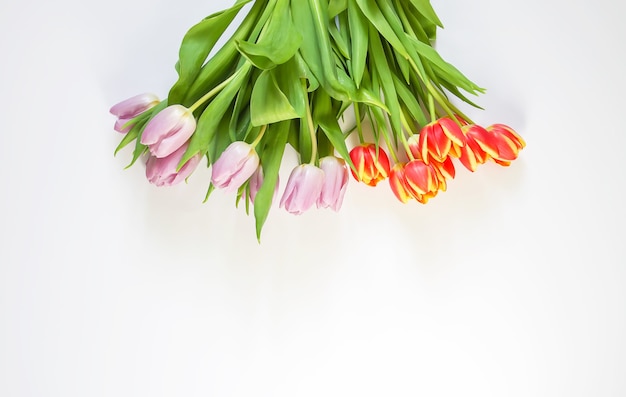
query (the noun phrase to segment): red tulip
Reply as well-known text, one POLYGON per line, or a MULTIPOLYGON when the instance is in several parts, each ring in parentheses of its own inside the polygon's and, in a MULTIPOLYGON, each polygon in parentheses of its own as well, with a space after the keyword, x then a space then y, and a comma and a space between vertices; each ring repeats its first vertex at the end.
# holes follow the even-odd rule
POLYGON ((453 145, 463 146, 463 134, 458 123, 447 117, 444 117, 430 123, 423 127, 420 132, 418 145, 420 150, 421 157, 425 162, 429 163, 431 158, 439 162, 443 162, 447 157, 453 145))
POLYGON ((350 153, 350 157, 355 166, 357 172, 351 171, 354 178, 358 181, 363 182, 370 186, 376 186, 377 183, 388 177, 390 170, 390 165, 388 157, 385 151, 381 148, 372 143, 368 144, 363 144, 352 149, 350 153))

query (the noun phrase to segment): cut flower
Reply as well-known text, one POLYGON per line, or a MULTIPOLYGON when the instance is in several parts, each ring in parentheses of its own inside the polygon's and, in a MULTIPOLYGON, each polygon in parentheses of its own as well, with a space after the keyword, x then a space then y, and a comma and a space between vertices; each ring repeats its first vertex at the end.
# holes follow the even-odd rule
POLYGON ((489 159, 505 167, 518 157, 526 143, 516 131, 501 123, 484 128, 474 123, 459 106, 476 107, 473 97, 485 91, 439 55, 433 44, 439 29, 443 26, 429 0, 412 1, 234 0, 232 7, 199 20, 183 37, 175 67, 177 75, 164 101, 151 94, 136 95, 111 107, 110 113, 117 118, 113 129, 125 133, 115 152, 134 142, 132 163, 149 152, 146 174, 150 182, 160 186, 176 184, 187 177, 204 157, 212 171, 207 196, 215 186, 234 195, 236 201, 253 202, 257 239, 267 219, 279 184, 279 175, 288 145, 295 152, 297 164, 291 173, 278 205, 291 213, 300 214, 314 206, 340 210, 348 186, 349 172, 358 181, 373 187, 388 178, 392 192, 403 204, 414 199, 422 204, 449 188, 459 163, 472 172, 489 159))

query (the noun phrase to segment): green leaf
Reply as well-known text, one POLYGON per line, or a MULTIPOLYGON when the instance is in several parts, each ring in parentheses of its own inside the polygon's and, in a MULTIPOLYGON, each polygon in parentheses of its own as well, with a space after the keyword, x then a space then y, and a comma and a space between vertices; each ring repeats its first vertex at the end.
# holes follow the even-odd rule
POLYGON ((405 46, 385 17, 380 9, 374 0, 355 0, 357 3, 360 9, 367 18, 371 24, 375 26, 379 33, 403 56, 407 58, 410 57, 405 46))
POLYGON ((270 70, 264 70, 256 81, 253 89, 250 104, 251 121, 252 125, 257 126, 274 123, 281 121, 301 117, 291 104, 285 93, 283 93, 278 85, 273 69, 270 70))
POLYGON ((181 103, 188 88, 198 75, 203 64, 218 40, 243 6, 252 0, 239 0, 230 8, 216 13, 209 16, 194 26, 185 34, 180 47, 178 65, 179 78, 169 92, 170 103, 181 103))
POLYGON ((330 96, 322 91, 317 91, 313 98, 313 105, 312 103, 313 112, 312 116, 315 124, 320 126, 320 127, 330 142, 335 148, 339 154, 354 171, 357 172, 355 167, 349 155, 349 151, 346 145, 345 139, 337 120, 336 113, 333 109, 331 98, 330 96))
POLYGON ((324 89, 335 98, 342 100, 347 99, 351 99, 354 95, 354 91, 344 85, 337 79, 336 70, 336 64, 333 55, 329 32, 329 26, 327 3, 323 1, 315 0, 303 0, 297 4, 292 3, 292 15, 295 23, 306 39, 302 43, 299 52, 313 75, 319 82, 324 89))
POLYGON ((425 44, 415 38, 409 37, 420 56, 429 61, 438 71, 440 75, 450 83, 459 87, 470 93, 475 94, 479 92, 484 92, 484 89, 475 84, 462 74, 459 70, 449 63, 444 60, 434 48, 427 44, 425 44))
POLYGON ((431 5, 430 0, 410 0, 411 4, 416 8, 418 12, 422 15, 429 21, 442 28, 443 28, 443 25, 439 19, 431 5))
POLYGON ((413 7, 408 4, 401 5, 399 0, 395 0, 395 4, 406 31, 409 35, 414 37, 426 44, 431 44, 435 37, 437 26, 431 22, 427 20, 413 7))
POLYGON ((336 16, 345 11, 348 7, 348 0, 329 0, 328 9, 328 15, 329 19, 335 18, 336 16))
POLYGON ((228 116, 228 111, 220 120, 217 126, 218 133, 214 134, 214 135, 210 142, 208 149, 208 154, 209 160, 213 163, 218 159, 223 152, 232 141, 230 135, 227 133, 229 125, 230 119, 228 116))
POLYGON ((260 241, 261 232, 270 210, 272 203, 281 163, 290 129, 292 121, 284 121, 278 123, 269 125, 265 136, 266 146, 271 150, 262 150, 260 156, 261 164, 263 168, 264 176, 264 180, 256 196, 254 204, 254 212, 256 224, 256 231, 257 239, 260 241))
POLYGON ((427 120, 423 110, 418 100, 419 96, 414 93, 410 91, 405 82, 399 79, 399 77, 394 75, 393 78, 395 87, 399 97, 406 107, 413 119, 414 119, 422 126, 427 124, 427 120))
POLYGON ((295 58, 293 58, 285 63, 278 66, 274 72, 273 72, 279 88, 284 94, 300 118, 305 117, 306 105, 306 101, 308 101, 307 91, 303 87, 302 78, 300 74, 299 66, 295 58))
POLYGON ((320 85, 319 82, 310 69, 307 63, 306 63, 299 52, 294 58, 297 66, 298 67, 299 77, 307 80, 308 82, 307 91, 310 92, 317 90, 320 85))
POLYGON ((256 42, 242 41, 237 42, 237 49, 256 66, 261 69, 271 69, 291 59, 299 48, 302 41, 302 36, 296 28, 290 15, 289 0, 277 0, 276 5, 268 21, 267 21, 256 42))
POLYGON ((366 64, 368 44, 368 21, 358 7, 355 0, 349 0, 348 17, 349 28, 351 40, 351 66, 352 77, 357 87, 360 87, 361 82, 366 64))
POLYGON ((329 28, 329 32, 331 36, 334 46, 332 47, 336 49, 335 53, 339 54, 345 59, 351 59, 349 47, 346 41, 339 31, 336 25, 330 23, 329 28))
POLYGON ((135 148, 133 152, 133 157, 130 164, 126 167, 124 168, 128 168, 132 166, 136 161, 142 155, 148 150, 148 147, 142 144, 139 139, 137 139, 135 144, 135 148))
POLYGON ((251 67, 248 62, 238 70, 236 75, 230 83, 225 86, 222 90, 209 104, 205 109, 199 118, 196 129, 190 140, 190 144, 182 159, 180 164, 184 164, 195 155, 199 153, 203 155, 207 153, 210 142, 217 131, 217 128, 227 110, 229 109, 234 98, 241 88, 241 84, 246 79, 251 67))
POLYGON ((393 74, 387 62, 387 57, 385 53, 379 36, 372 26, 371 28, 370 40, 371 61, 374 67, 374 70, 380 81, 386 104, 389 110, 389 118, 392 129, 396 137, 402 134, 402 129, 400 107, 397 94, 393 80, 393 74))
POLYGON ((237 96, 231 116, 229 127, 229 133, 233 141, 242 140, 245 135, 249 130, 251 126, 249 107, 252 90, 253 86, 250 82, 255 80, 259 76, 255 76, 255 74, 260 74, 260 72, 255 70, 247 75, 246 79, 242 82, 242 86, 237 96))
MULTIPOLYGON (((230 76, 233 72, 241 67, 243 62, 247 62, 236 49, 235 41, 257 36, 258 32, 254 29, 258 24, 262 24, 269 16, 271 12, 264 1, 256 1, 249 12, 231 37, 217 52, 214 56, 210 57, 202 67, 197 77, 189 87, 184 97, 183 106, 191 106, 196 100, 230 76)), ((171 103, 180 103, 173 101, 171 94, 170 99, 171 103)))

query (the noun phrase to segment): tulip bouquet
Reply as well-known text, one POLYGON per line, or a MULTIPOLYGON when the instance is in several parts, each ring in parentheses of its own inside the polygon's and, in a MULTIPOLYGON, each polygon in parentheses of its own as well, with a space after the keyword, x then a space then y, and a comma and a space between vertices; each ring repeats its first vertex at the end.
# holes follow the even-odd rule
POLYGON ((232 7, 204 18, 184 35, 175 67, 179 77, 163 101, 151 94, 136 95, 113 106, 110 111, 116 117, 115 130, 125 134, 115 152, 134 142, 132 164, 147 153, 146 176, 156 186, 174 185, 188 178, 205 157, 212 174, 207 196, 216 188, 234 193, 237 199, 253 205, 258 238, 275 196, 280 195, 279 170, 287 144, 297 152, 300 163, 294 167, 280 197, 280 207, 299 215, 313 206, 340 210, 350 173, 356 180, 372 186, 387 178, 393 193, 402 203, 414 199, 422 204, 446 189, 448 181, 455 176, 455 161, 472 171, 490 159, 506 167, 526 144, 512 128, 498 123, 485 128, 472 122, 456 105, 464 102, 476 106, 466 95, 477 95, 484 91, 439 55, 432 45, 441 23, 428 0, 237 0, 232 7), (240 12, 245 13, 233 34, 214 52, 215 44, 240 12), (341 123, 348 111, 353 117, 354 123, 341 123))

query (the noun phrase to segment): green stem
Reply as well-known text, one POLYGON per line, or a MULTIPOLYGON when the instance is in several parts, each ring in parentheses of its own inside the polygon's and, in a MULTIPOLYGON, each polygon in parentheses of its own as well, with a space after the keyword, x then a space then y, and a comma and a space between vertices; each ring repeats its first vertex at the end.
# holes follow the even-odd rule
POLYGON ((428 105, 431 122, 435 121, 437 118, 437 116, 435 106, 434 99, 433 95, 429 93, 428 96, 428 105))
POLYGON ((228 78, 218 85, 211 90, 199 99, 192 105, 188 109, 193 113, 197 108, 217 94, 233 80, 241 72, 242 68, 240 68, 228 78))
POLYGON ((259 143, 263 137, 267 129, 267 124, 266 124, 262 126, 258 135, 255 139, 251 144, 251 145, 254 149, 259 143))
MULTIPOLYGON (((408 142, 406 138, 404 133, 401 133, 400 136, 401 140, 406 152, 409 159, 411 160, 415 160, 415 159, 409 147, 408 142)), ((401 113, 401 120, 402 124, 407 131, 411 131, 411 127, 405 117, 403 113, 401 113)))
POLYGON ((305 79, 302 79, 302 86, 306 97, 305 106, 307 122, 308 127, 311 137, 311 158, 309 163, 312 165, 315 165, 317 154, 317 140, 313 121, 310 106, 308 97, 308 93, 305 79))
POLYGON ((364 138, 362 129, 360 112, 358 103, 354 103, 353 106, 354 106, 354 110, 356 121, 356 126, 359 138, 360 143, 363 144, 364 142, 364 138))

